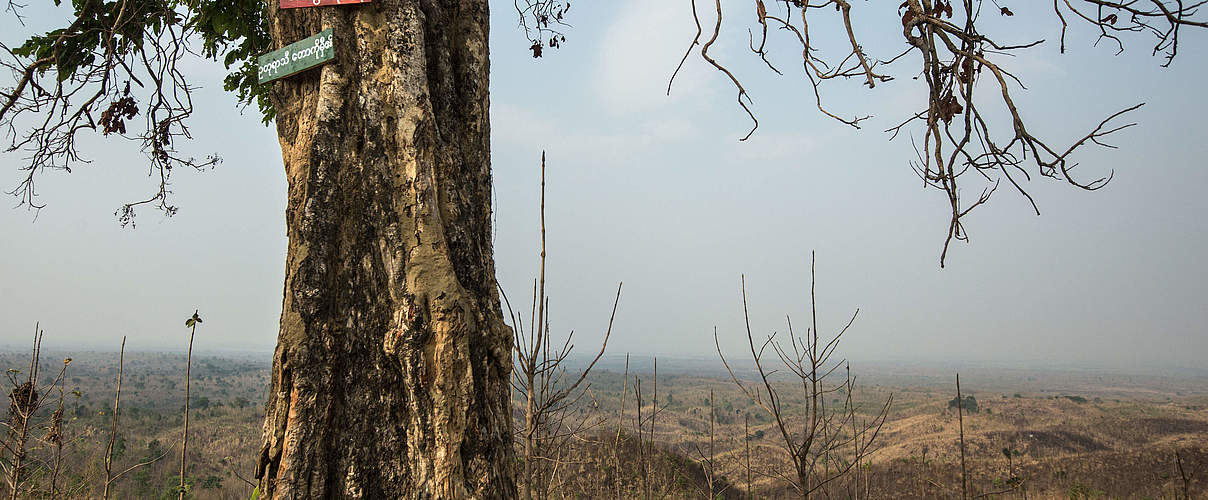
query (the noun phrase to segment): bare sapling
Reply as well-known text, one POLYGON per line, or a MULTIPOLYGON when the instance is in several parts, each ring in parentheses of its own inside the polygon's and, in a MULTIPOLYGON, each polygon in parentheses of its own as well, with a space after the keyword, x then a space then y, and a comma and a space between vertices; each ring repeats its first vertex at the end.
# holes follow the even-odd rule
POLYGON ((619 500, 623 499, 622 490, 622 485, 620 469, 621 464, 620 459, 620 446, 622 434, 622 428, 625 410, 625 402, 628 386, 629 360, 629 354, 626 353, 625 367, 622 380, 623 388, 619 399, 620 403, 617 420, 615 436, 613 447, 613 461, 614 481, 616 497, 619 500))
POLYGON ((64 380, 66 370, 73 359, 65 358, 56 384, 59 395, 56 409, 52 414, 50 424, 47 430, 46 441, 54 447, 51 471, 51 479, 49 487, 49 498, 57 498, 57 481, 62 467, 63 427, 64 401, 65 395, 62 381, 64 380))
POLYGON ((183 421, 182 444, 179 478, 178 495, 179 500, 184 500, 186 492, 186 461, 188 437, 189 417, 189 405, 191 374, 191 356, 196 326, 202 322, 196 309, 194 314, 185 321, 185 325, 190 329, 190 334, 186 362, 186 388, 183 412, 183 421))
POLYGON ((751 330, 744 275, 741 281, 744 318, 749 348, 757 378, 754 382, 741 380, 723 355, 717 332, 714 328, 715 343, 719 356, 737 387, 770 417, 779 436, 778 445, 788 457, 793 467, 791 474, 780 471, 769 471, 769 475, 788 483, 801 498, 806 499, 816 493, 829 492, 826 488, 850 473, 874 451, 873 445, 886 418, 893 399, 892 393, 870 421, 857 425, 856 404, 852 398, 845 398, 841 408, 826 408, 825 398, 839 390, 854 391, 855 385, 849 371, 842 381, 834 382, 831 377, 839 368, 847 365, 846 359, 832 360, 840 340, 854 322, 858 309, 839 332, 828 340, 819 338, 813 255, 811 254, 811 275, 810 298, 812 324, 803 337, 796 335, 790 318, 786 316, 789 340, 787 347, 773 333, 757 345, 751 330), (781 392, 792 388, 802 391, 804 409, 787 407, 781 392), (769 350, 791 375, 784 381, 772 379, 777 370, 769 366, 769 350))
POLYGON ((718 482, 715 449, 715 431, 716 413, 714 403, 714 390, 710 388, 708 400, 709 410, 709 427, 707 448, 703 450, 695 443, 693 445, 700 459, 699 459, 706 482, 705 486, 707 489, 707 498, 713 499, 722 494, 729 487, 728 483, 718 490, 718 482))
POLYGON ((611 331, 621 291, 619 284, 609 320, 599 351, 577 375, 569 374, 567 360, 573 350, 573 329, 567 336, 561 348, 551 344, 549 300, 546 289, 545 156, 542 152, 540 217, 541 249, 539 256, 539 274, 534 284, 528 331, 501 288, 500 292, 508 311, 514 335, 514 347, 512 388, 520 394, 525 403, 525 419, 519 438, 522 443, 523 470, 520 485, 526 498, 544 498, 550 495, 550 489, 557 486, 555 471, 564 465, 563 456, 571 439, 583 436, 585 432, 603 425, 602 419, 573 415, 570 410, 580 403, 590 385, 586 380, 592 369, 604 354, 611 331))
POLYGON ((46 388, 39 385, 43 333, 39 325, 35 325, 35 333, 28 368, 24 370, 10 369, 6 372, 10 386, 9 395, 10 402, 8 422, 0 422, 5 428, 4 438, 0 446, 0 470, 8 487, 7 498, 13 499, 37 496, 55 496, 57 478, 61 461, 63 418, 62 405, 64 376, 72 358, 65 358, 59 373, 46 388), (49 490, 43 492, 38 486, 43 483, 41 476, 48 472, 51 476, 49 490), (52 456, 51 463, 33 454, 50 447, 52 456), (57 408, 47 418, 38 415, 57 403, 57 408), (59 399, 47 397, 54 390, 59 390, 59 399), (45 433, 40 436, 34 435, 37 428, 45 429, 45 433))
POLYGON ((124 335, 119 356, 119 360, 110 435, 106 449, 104 466, 105 480, 103 491, 103 498, 108 500, 111 486, 120 478, 127 473, 139 468, 156 462, 164 457, 170 450, 166 450, 157 457, 151 457, 135 464, 115 474, 112 473, 112 456, 117 437, 118 420, 122 378, 124 370, 124 349, 126 338, 124 335))
POLYGON ((750 443, 751 437, 749 422, 749 414, 744 414, 744 436, 745 458, 746 488, 746 498, 752 498, 752 489, 750 454, 750 443))
POLYGON ((124 349, 127 337, 123 336, 119 357, 118 372, 117 376, 112 418, 111 430, 109 440, 106 447, 104 464, 105 476, 105 481, 103 491, 103 499, 108 500, 110 492, 110 487, 113 481, 112 470, 112 455, 117 436, 117 431, 119 412, 119 406, 121 390, 121 384, 124 366, 124 349))
POLYGON ((30 362, 24 382, 18 382, 20 370, 10 369, 7 373, 11 387, 9 395, 10 401, 8 431, 0 457, 0 463, 5 469, 5 476, 10 488, 9 500, 16 500, 21 493, 28 452, 31 422, 43 403, 38 390, 38 380, 37 373, 40 361, 42 333, 40 329, 40 325, 36 325, 30 362))
POLYGON ((1193 474, 1188 473, 1184 467, 1184 461, 1180 453, 1176 450, 1175 455, 1177 468, 1182 482, 1182 492, 1185 499, 1188 500, 1192 499, 1190 492, 1190 485, 1193 474))
POLYGON ((636 412, 634 423, 637 439, 638 465, 638 470, 637 474, 641 484, 642 498, 649 498, 648 469, 643 424, 643 412, 644 400, 642 390, 641 377, 635 377, 635 408, 636 412))
POLYGON ((657 358, 654 358, 651 406, 650 411, 646 412, 644 408, 646 402, 642 389, 642 381, 640 377, 635 377, 635 393, 636 415, 634 419, 635 432, 637 437, 638 467, 637 474, 640 481, 642 498, 654 498, 655 483, 652 477, 655 454, 655 436, 658 411, 657 380, 658 375, 657 358))
POLYGON ((654 498, 654 485, 650 478, 652 471, 652 461, 655 457, 655 442, 656 426, 660 410, 658 400, 658 369, 657 356, 653 360, 652 392, 651 409, 648 420, 648 431, 644 440, 643 467, 645 498, 654 498))
POLYGON ((965 445, 963 429, 963 409, 965 402, 962 396, 960 387, 959 372, 956 376, 957 406, 959 433, 959 441, 961 464, 961 493, 962 499, 967 499, 967 473, 965 451, 965 445))

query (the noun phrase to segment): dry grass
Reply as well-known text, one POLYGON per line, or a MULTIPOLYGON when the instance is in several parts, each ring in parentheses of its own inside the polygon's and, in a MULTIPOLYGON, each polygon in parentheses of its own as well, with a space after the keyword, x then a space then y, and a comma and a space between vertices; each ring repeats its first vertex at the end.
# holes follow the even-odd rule
MULTIPOLYGON (((1103 398, 1121 395, 1118 385, 1097 392, 1092 384, 1080 384, 1081 395, 1075 397, 1024 395, 1017 397, 976 391, 982 411, 965 417, 966 452, 970 463, 970 496, 1010 489, 992 498, 1023 498, 1022 488, 1027 488, 1027 498, 1179 498, 1183 484, 1175 463, 1175 452, 1180 453, 1194 475, 1190 483, 1191 498, 1208 498, 1208 409, 1187 402, 1203 397, 1200 393, 1128 388, 1141 398, 1103 398), (1011 491, 1011 468, 1024 485, 1011 491), (1003 453, 1004 447, 1011 451, 1011 463, 1003 453)), ((960 498, 959 440, 956 414, 946 408, 951 395, 941 386, 921 385, 895 391, 895 406, 878 439, 881 448, 871 456, 871 466, 831 488, 831 497, 846 498, 859 487, 861 498, 960 498)), ((725 408, 734 418, 722 420, 716 427, 714 442, 722 474, 745 493, 745 450, 743 438, 743 415, 759 416, 756 408, 720 380, 696 376, 668 376, 658 383, 674 394, 673 403, 667 405, 656 434, 657 440, 676 453, 695 459, 695 450, 707 442, 708 389, 714 388, 715 406, 725 408)), ((756 497, 791 498, 785 483, 772 476, 790 466, 784 451, 774 443, 770 421, 751 419, 751 459, 756 497)), ((856 394, 869 419, 876 401, 890 391, 884 384, 856 394)))
MULTIPOLYGON (((1174 460, 1178 451, 1189 474, 1191 498, 1208 498, 1208 394, 1202 380, 1134 380, 1129 386, 1110 376, 1097 388, 1093 377, 1074 383, 1064 378, 1033 374, 1019 382, 969 383, 966 391, 978 397, 981 412, 964 417, 972 496, 1010 488, 1011 467, 1027 489, 1027 498, 1179 498, 1183 483, 1174 460), (1010 465, 1002 448, 1013 450, 1010 465)), ((623 498, 639 498, 646 487, 654 498, 705 498, 708 486, 699 450, 708 448, 709 389, 717 415, 713 442, 717 467, 716 490, 725 498, 745 498, 747 473, 743 421, 749 415, 753 497, 788 499, 790 490, 776 475, 789 465, 783 451, 776 446, 770 421, 718 372, 715 379, 695 369, 692 375, 660 373, 658 417, 642 460, 636 435, 632 392, 626 406, 619 470, 612 465, 613 428, 598 429, 606 438, 587 436, 575 441, 556 472, 560 495, 567 498, 617 498, 616 483, 623 498)), ((868 467, 832 486, 829 498, 846 498, 859 487, 860 498, 960 498, 959 454, 956 416, 946 408, 951 395, 940 379, 894 385, 892 377, 870 376, 878 383, 856 392, 857 416, 871 418, 891 388, 896 400, 868 467)), ((192 414, 189 459, 193 498, 245 499, 252 488, 237 477, 250 478, 252 459, 259 442, 267 364, 202 357, 195 368, 194 399, 209 398, 211 407, 192 414), (221 481, 217 487, 203 488, 201 483, 211 476, 221 481), (239 397, 250 403, 243 407, 233 405, 239 397)), ((183 384, 183 356, 136 354, 127 356, 115 470, 120 470, 152 454, 153 449, 172 450, 162 461, 119 478, 113 498, 158 498, 177 483, 172 457, 178 450, 183 384)), ((68 375, 68 391, 79 388, 81 397, 69 396, 66 406, 64 482, 74 488, 74 498, 94 498, 103 479, 103 453, 109 434, 116 355, 77 353, 68 375)), ((601 371, 590 378, 592 399, 574 411, 597 412, 615 427, 621 384, 619 373, 601 371)), ((22 355, 0 355, 2 366, 22 367, 22 355)), ((991 498, 1024 498, 1018 488, 991 498)), ((785 398, 789 410, 802 402, 785 398)), ((640 374, 646 387, 651 375, 640 374)))

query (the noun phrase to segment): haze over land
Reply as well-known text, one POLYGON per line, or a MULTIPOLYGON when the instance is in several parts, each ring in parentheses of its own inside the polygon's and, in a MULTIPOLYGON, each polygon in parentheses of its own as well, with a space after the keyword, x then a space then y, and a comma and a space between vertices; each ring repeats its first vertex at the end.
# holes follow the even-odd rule
MULTIPOLYGON (((924 189, 905 163, 914 155, 908 137, 889 142, 882 130, 902 120, 922 102, 920 86, 906 76, 870 91, 851 84, 830 86, 827 101, 845 114, 876 114, 861 132, 820 117, 809 99, 795 99, 804 84, 797 74, 775 79, 735 48, 745 47, 746 32, 728 31, 733 61, 753 95, 761 126, 749 142, 737 142, 748 126, 725 79, 692 58, 667 98, 666 81, 695 30, 682 2, 576 4, 576 21, 566 46, 533 61, 506 2, 493 5, 492 145, 497 197, 496 260, 500 282, 513 297, 526 295, 536 270, 538 168, 541 149, 549 155, 549 278, 556 333, 574 328, 585 346, 602 333, 617 280, 626 282, 609 351, 712 358, 714 324, 726 349, 738 352, 744 337, 738 275, 745 273, 756 336, 783 329, 785 312, 804 325, 808 314, 809 250, 817 250, 819 307, 823 333, 834 331, 859 307, 860 315, 844 343, 844 353, 855 360, 1028 362, 1047 367, 1086 366, 1122 369, 1201 366, 1208 355, 1206 239, 1208 130, 1198 122, 1208 111, 1201 93, 1207 70, 1192 51, 1164 70, 1140 42, 1118 57, 1084 29, 1071 30, 1063 57, 1051 39, 1014 62, 1031 90, 1017 94, 1037 130, 1067 144, 1114 110, 1145 101, 1132 118, 1140 124, 1113 138, 1118 150, 1085 150, 1077 172, 1088 177, 1116 173, 1109 187, 1090 194, 1053 181, 1029 184, 1043 215, 1035 217, 1024 199, 1004 186, 968 223, 973 243, 954 245, 945 271, 937 267, 946 224, 942 192, 924 189)), ((142 198, 151 187, 135 144, 113 141, 88 146, 94 163, 41 177, 39 214, 20 209, 0 212, 4 263, 0 268, 0 346, 23 349, 36 321, 42 321, 48 347, 115 350, 124 334, 133 350, 182 350, 186 341, 182 320, 198 308, 205 319, 198 350, 270 350, 276 339, 283 277, 285 181, 275 131, 234 108, 234 98, 221 90, 221 67, 199 62, 192 76, 201 89, 192 151, 226 158, 213 172, 174 172, 174 201, 182 211, 171 220, 145 209, 135 230, 121 229, 112 213, 121 203, 142 198)), ((1011 22, 1018 42, 1050 37, 1054 31, 1044 6, 1018 6, 1011 22)), ((901 30, 867 36, 868 50, 886 59, 901 30)), ((15 185, 18 156, 3 156, 4 186, 15 185)), ((31 5, 31 26, 44 22, 52 6, 31 5)), ((1186 47, 1203 47, 1205 33, 1185 32, 1186 47)), ((25 30, 5 30, 5 42, 25 30)))
MULTIPOLYGON (((959 498, 959 431, 964 425, 970 495, 1002 490, 1012 477, 1023 479, 1028 498, 1143 498, 1177 498, 1182 486, 1174 453, 1184 459, 1192 496, 1204 493, 1208 431, 1208 378, 1112 375, 1100 371, 1040 370, 965 365, 961 382, 965 396, 974 396, 980 407, 959 419, 949 404, 955 390, 949 366, 895 364, 870 366, 858 371, 859 383, 853 395, 860 418, 871 418, 890 392, 895 400, 868 461, 872 467, 855 472, 855 482, 872 491, 863 498, 959 498), (1013 461, 1009 465, 1000 451, 1011 448, 1013 461)), ((598 498, 615 484, 610 468, 617 424, 627 437, 618 451, 626 465, 621 481, 635 492, 649 481, 658 498, 703 498, 709 449, 714 449, 717 474, 725 477, 727 498, 738 498, 746 486, 746 447, 750 447, 753 489, 757 498, 786 498, 789 486, 772 478, 788 466, 773 422, 762 409, 743 396, 714 360, 659 360, 659 376, 655 386, 650 358, 631 357, 628 382, 622 380, 624 358, 602 360, 589 379, 591 395, 567 412, 574 418, 602 419, 605 425, 584 431, 587 447, 574 438, 563 456, 587 462, 581 469, 558 470, 565 495, 598 498), (635 422, 657 406, 648 447, 656 453, 642 453, 635 422), (635 411, 635 385, 641 379, 645 414, 635 411), (621 399, 628 400, 620 419, 621 399), (717 412, 710 426, 709 410, 717 412)), ((264 392, 268 389, 270 366, 267 357, 195 355, 193 359, 189 480, 196 498, 246 500, 251 487, 240 479, 250 478, 261 440, 264 392)), ((121 422, 113 456, 120 468, 167 453, 167 457, 127 475, 115 485, 114 498, 175 498, 185 361, 182 354, 126 353, 121 398, 121 422)), ((47 351, 42 352, 44 378, 52 378, 63 356, 74 356, 65 381, 66 459, 72 486, 82 488, 77 496, 93 498, 111 421, 118 354, 47 351)), ((791 419, 797 417, 802 401, 798 383, 779 384, 791 419)), ((0 353, 0 367, 27 367, 28 353, 0 353)), ((513 393, 514 415, 523 418, 522 396, 513 393)), ((849 488, 850 477, 837 482, 839 491, 849 488)))

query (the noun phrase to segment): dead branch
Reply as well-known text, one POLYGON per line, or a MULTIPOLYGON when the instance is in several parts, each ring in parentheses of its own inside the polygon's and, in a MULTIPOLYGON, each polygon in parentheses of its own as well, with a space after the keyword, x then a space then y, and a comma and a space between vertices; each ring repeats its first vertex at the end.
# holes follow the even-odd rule
MULTIPOLYGON (((870 89, 893 79, 886 68, 917 54, 906 73, 920 75, 927 85, 926 97, 910 117, 887 130, 893 139, 906 130, 915 143, 916 159, 908 162, 926 186, 943 191, 948 201, 947 230, 939 261, 943 268, 952 241, 968 241, 964 220, 973 209, 987 203, 1002 181, 1012 186, 1039 213, 1039 207, 1025 186, 1034 176, 1054 178, 1080 189, 1097 190, 1111 181, 1113 172, 1084 179, 1073 176, 1074 155, 1089 145, 1115 148, 1104 139, 1135 124, 1119 121, 1144 103, 1128 106, 1108 116, 1084 135, 1071 137, 1069 146, 1055 146, 1062 139, 1042 138, 1030 132, 1025 112, 1017 107, 1011 92, 1024 85, 1006 64, 1012 54, 1040 46, 1044 40, 1002 43, 999 36, 983 33, 983 0, 908 0, 897 6, 905 50, 884 61, 868 55, 861 44, 852 3, 846 0, 776 0, 772 9, 761 0, 750 3, 754 23, 748 29, 749 48, 772 72, 780 73, 768 55, 774 48, 784 46, 795 52, 819 113, 856 129, 870 116, 844 116, 830 110, 823 100, 823 86, 827 81, 856 79, 870 89), (842 42, 828 45, 810 31, 820 22, 840 27, 842 42), (966 197, 966 173, 975 173, 978 186, 971 187, 975 196, 966 197), (990 99, 980 97, 982 89, 992 92, 990 99), (1007 120, 994 119, 1005 112, 1007 120)), ((1110 39, 1123 52, 1126 34, 1147 35, 1156 40, 1152 53, 1164 55, 1163 67, 1171 64, 1178 52, 1181 28, 1208 28, 1208 15, 1200 10, 1208 2, 1173 0, 1123 1, 1101 0, 1054 0, 1053 13, 1060 22, 1060 50, 1064 52, 1069 18, 1082 20, 1098 32, 1097 42, 1110 39)), ((701 60, 723 73, 737 91, 737 102, 755 125, 741 140, 749 138, 759 124, 751 105, 751 96, 739 75, 710 55, 709 48, 717 41, 725 15, 719 0, 715 0, 714 30, 700 52, 701 60)), ((700 43, 701 21, 693 2, 692 17, 699 29, 687 52, 700 43)), ((1009 8, 996 4, 992 15, 1006 19, 1015 16, 1009 8)), ((886 8, 894 4, 869 3, 866 8, 886 8)), ((684 64, 681 60, 671 80, 684 64)))

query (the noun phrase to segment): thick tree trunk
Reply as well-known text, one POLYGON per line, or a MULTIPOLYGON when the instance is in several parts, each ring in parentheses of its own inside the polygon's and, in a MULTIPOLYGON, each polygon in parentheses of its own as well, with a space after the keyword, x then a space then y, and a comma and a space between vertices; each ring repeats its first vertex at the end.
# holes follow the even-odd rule
POLYGON ((334 29, 335 61, 273 84, 272 96, 289 187, 287 222, 289 242, 280 333, 275 356, 261 453, 256 470, 263 498, 511 498, 516 492, 508 399, 511 337, 500 312, 490 242, 490 190, 488 99, 488 12, 486 0, 376 0, 368 4, 269 11, 277 48, 330 28, 334 29))

